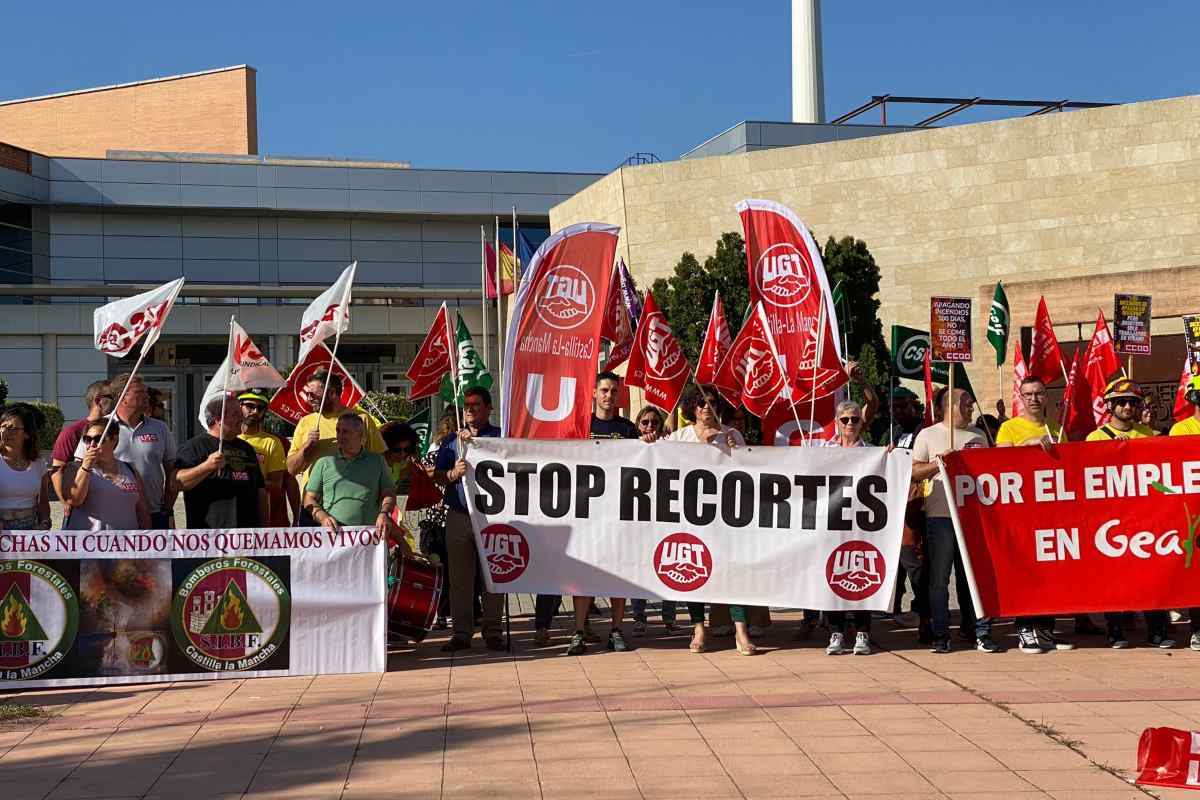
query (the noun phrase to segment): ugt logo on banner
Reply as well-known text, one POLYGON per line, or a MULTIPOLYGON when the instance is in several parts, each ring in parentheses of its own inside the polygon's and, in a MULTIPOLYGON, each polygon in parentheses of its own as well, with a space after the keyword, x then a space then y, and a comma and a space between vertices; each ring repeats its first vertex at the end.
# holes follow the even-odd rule
POLYGON ((596 293, 593 283, 586 273, 573 265, 561 265, 547 271, 538 286, 535 306, 538 316, 547 324, 556 329, 565 330, 573 329, 586 321, 591 315, 596 305, 596 293))
POLYGON ((484 557, 494 583, 508 583, 520 577, 529 565, 530 553, 528 542, 518 530, 510 525, 497 523, 490 525, 482 531, 484 557))
POLYGON ((670 535, 658 543, 654 555, 654 565, 656 574, 663 584, 676 591, 687 592, 697 589, 704 585, 712 574, 713 562, 711 551, 698 537, 686 532, 679 532, 670 535))
POLYGON ((760 255, 754 274, 759 293, 765 303, 783 308, 793 307, 802 303, 807 299, 812 285, 809 276, 813 268, 805 253, 791 242, 772 245, 760 255))
POLYGON ((886 564, 883 555, 875 546, 865 541, 849 541, 840 545, 830 554, 826 566, 826 578, 832 591, 843 599, 853 601, 863 600, 875 594, 883 584, 886 573, 886 564))

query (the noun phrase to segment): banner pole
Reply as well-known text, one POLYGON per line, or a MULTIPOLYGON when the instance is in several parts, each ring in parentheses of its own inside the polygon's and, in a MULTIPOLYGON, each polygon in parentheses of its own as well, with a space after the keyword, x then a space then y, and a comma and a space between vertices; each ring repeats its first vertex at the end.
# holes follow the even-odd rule
POLYGON ((513 250, 514 266, 514 294, 520 282, 521 270, 521 265, 518 255, 519 251, 518 236, 518 227, 517 210, 515 204, 512 207, 513 250))
POLYGON ((946 400, 946 419, 949 430, 949 448, 952 452, 954 448, 954 392, 955 388, 954 383, 954 375, 955 371, 953 362, 948 362, 949 367, 948 372, 948 386, 946 400))
POLYGON ((895 441, 894 429, 895 430, 894 418, 895 384, 896 380, 895 373, 895 361, 896 355, 893 351, 889 360, 889 405, 888 409, 889 421, 889 444, 894 445, 895 441))
MULTIPOLYGON (((486 226, 480 225, 481 259, 481 299, 484 358, 485 362, 490 358, 488 333, 489 323, 487 288, 486 241, 486 226)), ((456 353, 456 348, 449 352, 456 353)))
MULTIPOLYGON (((495 218, 495 250, 496 256, 495 263, 496 309, 496 337, 497 349, 496 374, 498 383, 503 386, 503 362, 504 344, 503 319, 504 297, 501 282, 501 246, 498 214, 495 218)), ((503 418, 503 408, 500 414, 503 418)))
POLYGON ((336 359, 336 353, 340 343, 341 330, 338 330, 335 335, 335 340, 327 373, 327 376, 318 410, 318 415, 317 428, 319 434, 320 426, 320 418, 322 418, 325 401, 332 376, 335 369, 336 359))
POLYGON ((964 568, 974 609, 977 617, 981 618, 986 616, 987 609, 983 608, 970 556, 970 552, 966 544, 951 482, 942 459, 938 456, 935 460, 939 468, 940 476, 947 499, 948 506, 964 568))
POLYGON ((235 315, 231 315, 229 338, 227 348, 226 369, 222 376, 223 382, 221 387, 222 405, 220 428, 218 436, 218 453, 223 453, 223 435, 225 416, 225 409, 227 401, 229 374, 232 370, 232 366, 234 330, 234 325, 235 315))

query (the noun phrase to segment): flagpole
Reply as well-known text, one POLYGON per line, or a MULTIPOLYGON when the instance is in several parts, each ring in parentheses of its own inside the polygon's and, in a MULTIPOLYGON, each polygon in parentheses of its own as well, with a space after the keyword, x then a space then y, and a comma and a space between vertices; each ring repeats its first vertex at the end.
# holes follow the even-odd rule
POLYGON ((225 410, 227 403, 229 377, 229 373, 232 369, 232 363, 231 359, 233 356, 234 327, 235 315, 231 315, 230 322, 230 329, 227 348, 227 356, 225 362, 225 371, 222 377, 223 381, 221 389, 222 405, 220 427, 218 435, 218 453, 223 453, 223 436, 225 416, 225 410))
POLYGON ((485 356, 485 360, 490 357, 488 341, 489 316, 488 311, 486 249, 486 226, 480 225, 481 257, 481 298, 483 341, 483 349, 485 356))
POLYGON ((518 227, 517 210, 515 204, 512 207, 513 250, 514 264, 514 292, 516 291, 516 287, 519 286, 521 269, 520 260, 518 255, 519 251, 518 236, 518 227))
POLYGON ((815 423, 815 402, 816 398, 815 393, 816 389, 815 385, 818 365, 822 357, 822 353, 824 337, 824 329, 826 322, 826 310, 823 296, 819 311, 816 350, 812 371, 812 395, 810 407, 809 434, 815 423))
MULTIPOLYGON (((503 366, 502 366, 504 347, 503 318, 503 294, 501 282, 501 246, 498 215, 494 217, 495 249, 496 256, 494 270, 496 293, 496 333, 497 351, 496 374, 499 385, 503 387, 503 366)), ((503 407, 500 414, 503 420, 504 412, 503 407)))
POLYGON ((101 436, 101 442, 106 438, 114 419, 117 417, 119 407, 127 391, 129 386, 133 381, 147 354, 148 349, 144 346, 131 371, 128 379, 120 394, 119 394, 113 407, 113 411, 109 416, 101 436))
POLYGON ((946 400, 946 419, 949 431, 949 450, 954 451, 954 392, 955 388, 954 383, 954 376, 955 372, 953 362, 948 362, 948 386, 946 400))

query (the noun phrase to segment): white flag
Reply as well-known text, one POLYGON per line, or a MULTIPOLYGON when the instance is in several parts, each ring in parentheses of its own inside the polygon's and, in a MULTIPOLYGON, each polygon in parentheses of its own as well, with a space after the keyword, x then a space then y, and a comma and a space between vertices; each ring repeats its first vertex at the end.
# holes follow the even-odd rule
POLYGON ((96 348, 110 356, 125 357, 144 336, 142 352, 146 353, 159 337, 163 325, 185 281, 182 277, 160 287, 137 295, 112 302, 98 308, 94 312, 94 335, 96 348))
POLYGON ((300 349, 297 361, 303 361, 309 350, 317 343, 323 342, 328 337, 349 329, 349 309, 351 297, 351 290, 357 261, 347 267, 335 282, 309 305, 302 318, 300 333, 300 349))
POLYGON ((287 382, 256 346, 242 327, 235 321, 231 321, 230 351, 207 386, 200 403, 198 417, 203 429, 208 428, 204 415, 209 402, 227 392, 238 392, 253 388, 279 388, 287 382))

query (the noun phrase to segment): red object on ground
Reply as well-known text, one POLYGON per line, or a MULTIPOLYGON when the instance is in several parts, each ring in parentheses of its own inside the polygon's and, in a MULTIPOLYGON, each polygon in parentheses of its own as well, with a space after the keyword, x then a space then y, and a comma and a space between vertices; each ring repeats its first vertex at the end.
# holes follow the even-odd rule
POLYGON ((1164 787, 1190 789, 1200 789, 1200 731, 1187 731, 1171 728, 1146 728, 1140 736, 1137 759, 1138 776, 1135 783, 1164 787))

